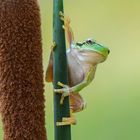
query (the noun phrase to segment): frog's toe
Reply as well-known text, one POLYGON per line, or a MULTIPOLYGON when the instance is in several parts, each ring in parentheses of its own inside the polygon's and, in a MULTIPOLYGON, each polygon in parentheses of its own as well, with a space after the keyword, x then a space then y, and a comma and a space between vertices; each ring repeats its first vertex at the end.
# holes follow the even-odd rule
POLYGON ((64 93, 64 90, 62 89, 54 89, 54 92, 59 93, 64 93))
POLYGON ((56 126, 60 126, 69 125, 75 125, 77 122, 75 118, 73 117, 63 117, 62 120, 62 122, 56 122, 56 126))
POLYGON ((64 14, 61 10, 59 13, 60 16, 64 17, 64 14))
POLYGON ((65 97, 70 96, 70 92, 64 92, 61 97, 60 102, 61 106, 63 104, 64 100, 65 97))
POLYGON ((59 81, 58 83, 57 81, 57 85, 59 85, 61 87, 65 87, 65 84, 64 84, 59 81))
POLYGON ((65 88, 69 88, 69 86, 65 84, 63 84, 63 83, 59 81, 57 84, 58 85, 61 87, 65 88))

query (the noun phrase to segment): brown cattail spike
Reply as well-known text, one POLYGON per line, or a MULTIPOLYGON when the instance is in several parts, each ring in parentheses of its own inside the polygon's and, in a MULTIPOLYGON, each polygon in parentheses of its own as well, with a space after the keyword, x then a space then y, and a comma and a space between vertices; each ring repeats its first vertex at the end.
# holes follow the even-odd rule
POLYGON ((44 100, 43 91, 44 93, 43 84, 42 54, 41 36, 40 25, 40 18, 39 9, 38 5, 37 0, 0 0, 0 109, 2 118, 4 134, 4 140, 46 140, 45 119, 44 104, 44 100))

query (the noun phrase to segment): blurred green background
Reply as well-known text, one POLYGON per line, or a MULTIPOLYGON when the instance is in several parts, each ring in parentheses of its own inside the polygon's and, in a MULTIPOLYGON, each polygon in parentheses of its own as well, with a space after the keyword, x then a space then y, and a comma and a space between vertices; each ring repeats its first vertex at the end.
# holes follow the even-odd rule
MULTIPOLYGON (((71 17, 71 25, 73 29, 76 42, 77 41, 82 41, 90 37, 94 38, 98 42, 107 46, 110 48, 111 52, 106 62, 103 63, 98 66, 95 78, 91 85, 90 85, 81 92, 87 103, 87 109, 80 113, 76 114, 75 113, 78 123, 76 126, 72 126, 72 139, 75 140, 140 140, 140 84, 139 86, 140 80, 140 1, 136 0, 85 0, 64 0, 65 14, 71 17)), ((41 7, 43 42, 43 55, 44 73, 48 63, 50 48, 52 42, 52 0, 40 0, 39 2, 41 7)), ((45 87, 46 107, 46 125, 48 137, 49 140, 53 140, 53 102, 52 85, 47 83, 45 87)), ((2 128, 1 131, 1 135, 0 139, 2 139, 2 128)))

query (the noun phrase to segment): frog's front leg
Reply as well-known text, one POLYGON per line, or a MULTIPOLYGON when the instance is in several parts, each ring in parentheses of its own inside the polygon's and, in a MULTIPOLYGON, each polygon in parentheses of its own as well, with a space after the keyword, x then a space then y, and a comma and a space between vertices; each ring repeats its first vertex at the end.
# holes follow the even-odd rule
POLYGON ((64 84, 60 82, 56 83, 63 88, 59 89, 54 89, 54 93, 55 92, 63 94, 61 95, 60 104, 64 104, 63 103, 65 97, 70 95, 70 90, 69 86, 64 84))
POLYGON ((63 12, 60 11, 59 13, 60 17, 61 20, 64 21, 64 25, 62 26, 65 31, 66 31, 67 37, 68 42, 70 46, 71 46, 71 45, 74 41, 74 37, 72 29, 70 26, 70 18, 65 16, 63 13, 63 12))
POLYGON ((72 87, 70 87, 67 85, 62 84, 64 83, 58 82, 59 87, 60 86, 64 88, 58 89, 54 89, 54 92, 59 93, 61 93, 62 94, 60 102, 60 104, 63 104, 63 101, 65 97, 70 95, 70 93, 74 93, 73 94, 77 93, 85 87, 92 81, 95 71, 95 67, 91 66, 88 73, 86 75, 83 81, 80 83, 72 87))
POLYGON ((62 26, 65 30, 66 29, 70 28, 70 18, 68 16, 66 17, 63 12, 60 11, 59 13, 60 17, 61 20, 64 21, 64 25, 62 26))

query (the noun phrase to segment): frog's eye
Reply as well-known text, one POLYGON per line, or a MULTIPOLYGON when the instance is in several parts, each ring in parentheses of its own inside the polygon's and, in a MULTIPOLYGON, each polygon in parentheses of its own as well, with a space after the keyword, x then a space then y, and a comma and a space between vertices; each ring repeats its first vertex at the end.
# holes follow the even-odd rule
POLYGON ((94 42, 90 39, 88 39, 87 38, 86 43, 91 44, 94 42))
POLYGON ((83 43, 90 44, 96 44, 96 41, 92 39, 88 39, 83 43))

